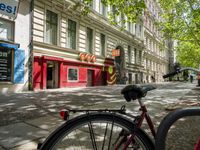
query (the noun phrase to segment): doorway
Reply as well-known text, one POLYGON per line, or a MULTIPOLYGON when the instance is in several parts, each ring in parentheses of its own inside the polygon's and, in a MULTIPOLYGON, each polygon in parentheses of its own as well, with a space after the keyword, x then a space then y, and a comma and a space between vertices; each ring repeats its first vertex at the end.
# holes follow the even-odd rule
POLYGON ((123 47, 119 46, 118 46, 115 48, 119 50, 119 54, 121 55, 115 57, 115 61, 116 73, 116 79, 117 77, 116 82, 118 84, 122 84, 123 82, 124 73, 125 67, 125 55, 123 47))
POLYGON ((102 85, 107 85, 107 72, 106 71, 102 71, 102 79, 101 77, 102 81, 102 85))
POLYGON ((58 76, 59 78, 58 71, 59 73, 58 67, 58 63, 53 61, 47 61, 47 89, 58 88, 58 76))
POLYGON ((88 70, 87 73, 87 86, 93 86, 94 84, 93 83, 93 79, 94 71, 92 70, 88 70))
POLYGON ((130 73, 129 72, 128 77, 129 84, 132 84, 132 73, 130 73))

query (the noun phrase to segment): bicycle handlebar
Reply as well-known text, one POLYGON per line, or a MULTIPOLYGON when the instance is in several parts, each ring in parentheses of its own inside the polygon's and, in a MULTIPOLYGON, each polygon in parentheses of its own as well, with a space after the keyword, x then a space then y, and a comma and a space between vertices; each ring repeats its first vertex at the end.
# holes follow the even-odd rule
POLYGON ((158 128, 157 133, 155 139, 155 150, 165 150, 165 143, 168 131, 170 128, 174 123, 175 122, 181 118, 189 116, 200 116, 200 108, 198 107, 191 108, 179 109, 174 111, 168 114, 161 122, 158 128))

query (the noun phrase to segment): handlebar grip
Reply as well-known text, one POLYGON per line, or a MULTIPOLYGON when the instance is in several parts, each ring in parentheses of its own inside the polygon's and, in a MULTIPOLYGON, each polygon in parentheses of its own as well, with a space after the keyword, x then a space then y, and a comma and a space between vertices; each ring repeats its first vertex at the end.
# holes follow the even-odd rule
POLYGON ((179 71, 176 71, 165 75, 163 75, 163 78, 167 78, 175 75, 179 73, 179 71))

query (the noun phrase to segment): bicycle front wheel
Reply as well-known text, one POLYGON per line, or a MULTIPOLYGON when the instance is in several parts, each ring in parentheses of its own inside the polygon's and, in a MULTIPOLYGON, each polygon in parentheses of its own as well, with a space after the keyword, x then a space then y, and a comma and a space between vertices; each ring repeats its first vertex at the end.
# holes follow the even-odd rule
POLYGON ((68 121, 50 135, 41 147, 41 150, 95 150, 102 149, 100 150, 109 149, 124 149, 124 145, 132 133, 135 135, 133 140, 129 145, 127 149, 138 150, 154 150, 154 145, 150 138, 140 129, 135 130, 134 123, 130 121, 126 118, 119 115, 110 113, 103 112, 101 113, 95 113, 85 114, 77 117, 68 121))

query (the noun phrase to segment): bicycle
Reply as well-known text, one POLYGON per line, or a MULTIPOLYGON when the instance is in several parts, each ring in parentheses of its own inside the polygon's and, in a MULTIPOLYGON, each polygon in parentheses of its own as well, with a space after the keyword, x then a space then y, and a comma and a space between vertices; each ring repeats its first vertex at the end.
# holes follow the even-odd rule
MULTIPOLYGON (((156 87, 149 85, 128 85, 120 92, 123 94, 126 101, 129 102, 132 100, 138 100, 140 107, 141 115, 135 116, 127 113, 123 105, 121 109, 117 110, 64 110, 60 112, 61 116, 66 122, 49 135, 43 143, 38 145, 38 150, 45 150, 60 149, 58 150, 67 149, 95 149, 93 150, 102 149, 107 149, 124 150, 128 149, 139 150, 154 150, 155 148, 154 143, 147 133, 141 129, 144 120, 146 120, 152 134, 155 139, 156 136, 155 127, 148 113, 148 111, 142 100, 142 98, 146 96, 148 91, 156 89, 156 87), (68 119, 70 112, 84 112, 86 113, 71 119, 68 119)), ((181 70, 171 73, 165 76, 166 77, 171 76, 177 74, 181 70)), ((162 149, 156 149, 159 150, 164 150, 162 149)))
POLYGON ((154 150, 154 144, 151 138, 141 129, 144 120, 145 118, 151 130, 153 136, 155 137, 155 129, 146 107, 141 100, 143 96, 144 98, 148 91, 155 89, 155 87, 151 85, 145 85, 141 86, 135 85, 129 85, 124 88, 121 92, 124 96, 124 97, 129 103, 131 100, 138 100, 140 107, 141 114, 138 116, 134 116, 126 113, 125 106, 123 106, 118 110, 64 110, 59 113, 66 122, 57 129, 40 145, 38 147, 39 150, 64 149, 92 149, 96 150, 101 148, 102 149, 114 149, 116 150, 120 149, 127 150, 125 149, 142 150, 154 150), (76 117, 68 120, 70 112, 86 112, 86 113, 76 117))

